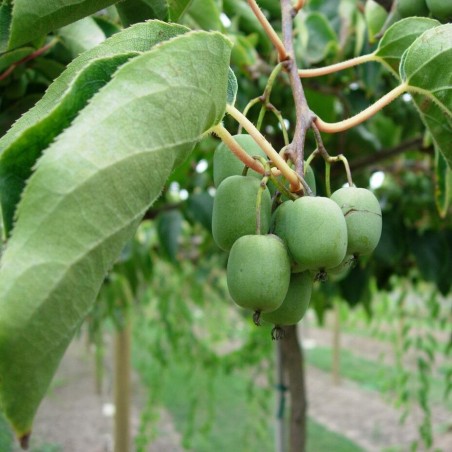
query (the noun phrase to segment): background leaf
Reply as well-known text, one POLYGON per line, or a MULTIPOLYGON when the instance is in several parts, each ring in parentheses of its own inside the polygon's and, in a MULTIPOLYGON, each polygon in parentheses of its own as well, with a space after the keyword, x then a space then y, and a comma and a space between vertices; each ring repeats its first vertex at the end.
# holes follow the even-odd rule
POLYGON ((429 130, 436 145, 444 156, 450 168, 452 165, 452 72, 449 65, 452 60, 452 24, 445 24, 426 31, 413 43, 403 56, 400 69, 401 77, 407 84, 423 120, 429 130))
POLYGON ((188 153, 203 134, 222 119, 225 110, 230 44, 222 35, 215 33, 193 32, 168 41, 123 65, 111 80, 45 152, 28 184, 19 207, 17 223, 3 255, 0 270, 0 405, 19 436, 28 436, 35 413, 65 350, 93 303, 107 272, 125 244, 133 235, 145 212, 160 193, 177 157, 188 153))
POLYGON ((159 215, 157 225, 157 230, 160 243, 166 256, 174 263, 177 259, 177 255, 179 248, 179 239, 182 232, 183 216, 179 210, 171 210, 173 211, 164 212, 159 215))
POLYGON ((326 58, 337 46, 337 39, 335 31, 332 28, 327 19, 322 13, 313 12, 306 15, 300 15, 299 19, 295 18, 295 25, 299 33, 299 39, 296 40, 296 51, 304 62, 308 66, 319 62, 326 58))
POLYGON ((91 14, 113 4, 119 0, 61 0, 57 2, 45 0, 35 0, 31 2, 28 0, 14 0, 13 7, 9 27, 7 27, 0 10, 0 19, 1 29, 7 30, 9 28, 10 32, 7 44, 0 48, 0 52, 15 48, 27 43, 52 31, 91 14))
POLYGON ((13 50, 13 51, 1 54, 0 57, 0 73, 6 70, 11 65, 19 61, 34 52, 36 50, 32 47, 24 47, 22 48, 13 50))
POLYGON ((423 33, 427 30, 434 28, 440 25, 438 21, 433 19, 421 17, 410 17, 398 21, 387 30, 380 41, 374 55, 388 66, 397 75, 402 55, 413 42, 423 33))
POLYGON ((81 53, 95 47, 107 38, 101 28, 99 27, 94 19, 90 17, 87 17, 70 24, 58 30, 58 33, 64 46, 70 50, 72 58, 76 57, 81 53))
POLYGON ((438 211, 442 219, 446 218, 450 204, 452 185, 452 171, 442 154, 435 148, 435 200, 438 211))

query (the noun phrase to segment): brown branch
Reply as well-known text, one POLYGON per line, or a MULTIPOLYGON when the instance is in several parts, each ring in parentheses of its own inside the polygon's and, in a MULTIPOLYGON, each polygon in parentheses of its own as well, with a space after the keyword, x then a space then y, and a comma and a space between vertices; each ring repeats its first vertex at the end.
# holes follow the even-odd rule
POLYGON ((285 327, 285 338, 281 341, 281 345, 283 357, 283 364, 287 373, 290 396, 291 415, 290 422, 290 452, 304 452, 306 449, 306 416, 307 406, 304 365, 303 352, 298 339, 297 325, 285 327))
POLYGON ((278 52, 279 61, 284 61, 287 57, 287 51, 283 43, 259 7, 255 0, 248 0, 248 3, 252 10, 254 14, 261 24, 264 30, 275 47, 278 52))
POLYGON ((423 141, 422 138, 416 138, 402 143, 392 148, 387 149, 380 151, 368 156, 353 160, 350 165, 352 170, 355 171, 362 169, 379 162, 390 158, 398 155, 406 151, 410 150, 414 150, 418 149, 424 152, 429 152, 431 148, 429 147, 426 148, 422 146, 423 141))
POLYGON ((304 147, 307 131, 310 127, 314 118, 308 106, 300 78, 299 79, 298 70, 295 59, 293 40, 293 19, 297 11, 293 8, 291 0, 281 0, 283 42, 289 57, 284 63, 285 70, 288 73, 294 100, 296 112, 296 122, 293 141, 290 145, 296 156, 296 172, 303 177, 304 171, 304 147))
POLYGON ((44 46, 38 49, 29 55, 14 63, 7 69, 2 73, 0 75, 0 81, 5 79, 19 66, 40 56, 55 45, 58 41, 56 38, 44 46))

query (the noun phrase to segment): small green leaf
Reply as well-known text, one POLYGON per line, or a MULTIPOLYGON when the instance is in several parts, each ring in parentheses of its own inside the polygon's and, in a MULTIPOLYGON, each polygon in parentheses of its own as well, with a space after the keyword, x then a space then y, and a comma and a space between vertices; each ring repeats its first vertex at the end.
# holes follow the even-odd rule
POLYGON ((183 23, 193 29, 214 30, 221 31, 223 28, 220 18, 221 11, 216 1, 214 0, 192 0, 192 1, 184 17, 183 23))
POLYGON ((452 185, 452 171, 442 154, 435 147, 435 201, 438 212, 441 218, 445 219, 447 215, 450 204, 452 185))
POLYGON ((398 70, 401 58, 403 54, 412 43, 423 33, 427 30, 431 29, 440 25, 438 21, 433 19, 417 17, 410 17, 398 21, 387 30, 380 41, 374 55, 388 67, 394 74, 398 74, 398 70))
POLYGON ((204 226, 205 229, 211 232, 212 228, 213 197, 209 193, 205 192, 202 192, 191 195, 187 200, 187 205, 188 217, 204 226))
POLYGON ((157 231, 160 243, 165 254, 172 262, 176 262, 179 248, 179 239, 182 232, 183 216, 180 211, 176 209, 168 212, 164 212, 159 215, 157 223, 157 231))
POLYGON ((299 20, 295 19, 296 26, 299 33, 298 45, 297 52, 301 57, 307 66, 318 63, 326 58, 338 46, 337 37, 328 20, 322 13, 314 12, 305 15, 301 15, 299 20))
MULTIPOLYGON (((52 31, 78 20, 117 2, 119 0, 61 0, 57 1, 41 0, 14 0, 10 22, 10 33, 7 46, 4 50, 13 49, 44 35, 52 31)), ((2 13, 0 10, 0 23, 2 26, 5 19, 2 19, 2 13)))
POLYGON ((166 0, 128 0, 117 3, 116 7, 122 23, 126 27, 130 25, 150 19, 168 20, 169 17, 168 4, 166 0))
POLYGON ((408 86, 410 92, 425 124, 428 128, 435 144, 447 161, 448 165, 452 168, 452 72, 449 65, 452 60, 452 24, 445 24, 426 31, 412 44, 403 56, 400 67, 400 73, 403 80, 408 86))
POLYGON ((187 10, 193 0, 167 0, 169 8, 169 20, 174 22, 178 21, 187 10))
POLYGON ((130 240, 147 209, 159 195, 178 155, 189 153, 199 139, 222 119, 226 108, 227 82, 231 44, 219 33, 191 32, 163 43, 124 64, 109 83, 96 94, 89 103, 47 149, 39 161, 22 195, 15 227, 2 258, 0 269, 0 405, 19 437, 27 437, 36 411, 63 355, 75 332, 92 306, 105 276, 126 243, 130 240))
POLYGON ((90 17, 87 17, 66 26, 58 30, 57 34, 60 36, 62 44, 69 49, 73 59, 83 52, 92 49, 104 41, 105 41, 106 37, 101 28, 97 24, 94 19, 90 17))
POLYGON ((230 68, 229 67, 228 76, 227 97, 227 102, 228 104, 233 106, 235 103, 238 89, 238 85, 236 77, 232 69, 230 68))

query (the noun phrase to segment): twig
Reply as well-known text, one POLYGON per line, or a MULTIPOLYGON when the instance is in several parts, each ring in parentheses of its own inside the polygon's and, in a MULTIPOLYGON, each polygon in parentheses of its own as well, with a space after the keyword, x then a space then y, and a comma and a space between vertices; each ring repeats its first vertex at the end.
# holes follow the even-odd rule
POLYGON ((296 156, 296 161, 295 163, 296 171, 299 175, 303 175, 304 159, 304 145, 307 131, 310 127, 314 117, 309 109, 301 82, 298 73, 298 69, 294 58, 293 31, 293 19, 297 12, 292 5, 291 0, 281 0, 282 20, 283 42, 288 54, 288 59, 284 62, 284 66, 289 75, 296 111, 296 122, 293 140, 291 146, 296 156))
POLYGON ((336 133, 344 131, 354 127, 360 124, 373 116, 407 90, 407 84, 403 83, 395 88, 377 101, 372 105, 358 114, 352 117, 342 121, 334 123, 327 123, 317 117, 314 121, 320 131, 330 133, 336 133))
POLYGON ((303 69, 298 71, 300 78, 308 78, 321 76, 330 74, 349 68, 354 67, 361 64, 373 61, 376 59, 374 54, 373 53, 364 55, 347 60, 331 65, 318 68, 308 69, 303 69))
POLYGON ((301 186, 297 176, 291 168, 287 164, 283 158, 276 152, 272 146, 256 128, 241 112, 231 105, 227 105, 226 110, 233 118, 243 126, 248 133, 252 136, 255 141, 273 162, 290 184, 292 192, 298 192, 301 186))
POLYGON ((10 67, 0 74, 0 81, 5 79, 19 66, 40 56, 55 45, 59 39, 55 38, 47 44, 39 49, 38 49, 29 55, 14 63, 10 67))
POLYGON ((255 0, 248 0, 248 3, 256 17, 261 24, 264 30, 275 47, 278 53, 279 61, 284 61, 288 58, 288 54, 286 49, 283 43, 277 34, 274 29, 260 9, 255 0))
POLYGON ((261 164, 250 156, 240 145, 223 125, 219 124, 220 125, 215 126, 212 130, 228 147, 246 166, 261 174, 264 174, 264 170, 261 164))

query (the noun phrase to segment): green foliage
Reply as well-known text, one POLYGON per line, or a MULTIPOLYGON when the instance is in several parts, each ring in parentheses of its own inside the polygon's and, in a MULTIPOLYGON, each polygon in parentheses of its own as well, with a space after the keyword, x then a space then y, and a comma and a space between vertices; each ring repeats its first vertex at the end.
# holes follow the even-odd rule
POLYGON ((413 17, 398 21, 388 29, 382 38, 379 42, 375 55, 385 63, 388 67, 393 69, 397 74, 402 56, 415 40, 425 32, 440 25, 438 21, 432 19, 426 18, 413 17))
POLYGON ((452 133, 452 75, 447 66, 452 56, 452 48, 444 45, 452 40, 452 24, 445 24, 432 29, 425 32, 412 44, 403 57, 400 70, 402 78, 408 85, 412 91, 414 100, 423 120, 428 128, 436 145, 444 156, 451 168, 452 166, 452 147, 450 141, 450 137, 452 133))
POLYGON ((82 18, 113 4, 118 0, 65 0, 58 2, 50 2, 47 0, 36 0, 31 3, 26 0, 15 0, 13 4, 4 3, 0 12, 0 23, 4 26, 0 27, 3 31, 0 41, 0 52, 2 52, 18 47, 44 35, 49 32, 82 18))
POLYGON ((41 159, 23 194, 14 231, 3 256, 0 277, 2 292, 0 300, 0 343, 1 405, 19 436, 28 434, 34 414, 67 345, 91 306, 105 276, 122 247, 131 237, 145 212, 160 193, 178 155, 188 153, 204 133, 220 121, 224 113, 230 45, 221 35, 196 32, 170 41, 122 66, 110 83, 95 96, 91 102, 47 150, 41 159), (173 129, 166 126, 177 111, 180 128, 173 129), (16 396, 24 385, 30 388, 23 400, 16 396), (59 322, 50 330, 44 327, 51 321, 59 322), (29 349, 30 337, 35 337, 32 354, 29 349), (177 105, 173 104, 175 91, 177 105))
POLYGON ((149 19, 157 19, 167 21, 177 22, 190 4, 191 0, 128 0, 117 3, 116 8, 125 27, 138 22, 142 22, 149 19))

